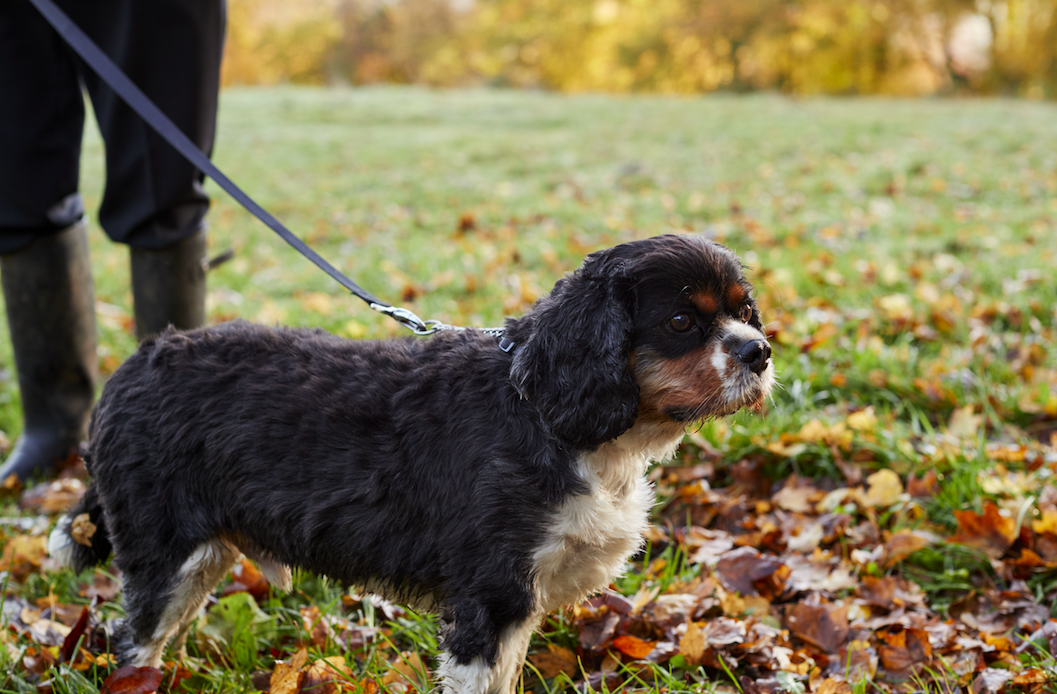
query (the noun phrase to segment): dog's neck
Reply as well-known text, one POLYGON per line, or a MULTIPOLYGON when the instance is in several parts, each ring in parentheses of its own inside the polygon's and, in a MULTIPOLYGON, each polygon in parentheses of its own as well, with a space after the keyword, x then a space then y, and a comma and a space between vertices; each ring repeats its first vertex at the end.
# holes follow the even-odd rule
POLYGON ((584 454, 580 457, 581 474, 589 483, 593 482, 617 498, 622 498, 630 492, 638 479, 644 476, 650 463, 667 459, 673 455, 683 436, 683 428, 669 423, 658 423, 640 418, 633 426, 616 439, 604 443, 594 450, 584 454))

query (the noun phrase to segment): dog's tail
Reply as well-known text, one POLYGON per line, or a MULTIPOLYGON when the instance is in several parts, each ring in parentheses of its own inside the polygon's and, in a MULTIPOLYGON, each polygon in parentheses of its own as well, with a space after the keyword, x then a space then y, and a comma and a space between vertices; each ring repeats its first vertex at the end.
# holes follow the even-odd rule
POLYGON ((105 525, 103 511, 95 486, 91 484, 81 499, 58 524, 49 536, 48 553, 62 565, 79 573, 86 568, 103 562, 109 557, 112 548, 105 525))

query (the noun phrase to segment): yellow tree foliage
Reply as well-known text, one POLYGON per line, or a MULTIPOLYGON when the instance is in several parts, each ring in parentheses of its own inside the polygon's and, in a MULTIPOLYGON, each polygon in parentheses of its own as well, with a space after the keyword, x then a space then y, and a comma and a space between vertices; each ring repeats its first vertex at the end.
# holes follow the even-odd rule
POLYGON ((337 15, 339 0, 227 0, 228 20, 222 76, 222 84, 272 84, 280 82, 322 83, 334 76, 327 73, 333 59, 333 54, 342 37, 342 28, 337 15))
POLYGON ((356 83, 409 82, 438 85, 489 84, 580 91, 701 93, 716 90, 775 89, 796 94, 886 94, 921 95, 947 91, 1018 94, 1035 98, 1057 94, 1057 2, 1052 0, 631 0, 232 0, 224 83, 316 82, 339 79, 356 83))

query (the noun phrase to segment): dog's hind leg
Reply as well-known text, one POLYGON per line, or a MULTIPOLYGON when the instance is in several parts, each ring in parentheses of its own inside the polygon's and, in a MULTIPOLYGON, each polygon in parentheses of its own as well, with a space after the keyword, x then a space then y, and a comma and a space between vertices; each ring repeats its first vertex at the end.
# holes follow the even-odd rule
POLYGON ((166 577, 160 576, 157 571, 128 571, 124 577, 125 603, 127 616, 123 637, 118 646, 119 661, 124 665, 159 667, 166 643, 179 631, 180 647, 194 617, 213 589, 235 562, 240 552, 232 545, 223 539, 214 539, 198 546, 183 562, 176 571, 166 577), (167 589, 159 592, 158 587, 164 580, 167 589), (163 606, 158 610, 159 598, 163 606))
MULTIPOLYGON (((223 540, 217 540, 212 543, 214 550, 211 560, 199 563, 197 572, 189 574, 181 584, 186 590, 185 608, 177 622, 179 630, 172 642, 174 648, 178 648, 181 658, 186 656, 186 637, 199 612, 207 600, 209 595, 237 561, 240 553, 232 544, 223 540)), ((206 544, 199 547, 197 553, 210 546, 206 544)))
POLYGON ((467 628, 466 622, 460 625, 457 618, 444 629, 443 643, 445 651, 439 657, 437 670, 440 677, 444 694, 514 694, 521 672, 530 638, 539 621, 539 616, 534 614, 509 623, 492 636, 486 636, 491 629, 467 628))
POLYGON ((489 691, 499 694, 514 694, 517 689, 532 633, 538 625, 540 620, 539 616, 533 616, 526 620, 512 625, 506 628, 501 636, 494 675, 491 681, 489 691))

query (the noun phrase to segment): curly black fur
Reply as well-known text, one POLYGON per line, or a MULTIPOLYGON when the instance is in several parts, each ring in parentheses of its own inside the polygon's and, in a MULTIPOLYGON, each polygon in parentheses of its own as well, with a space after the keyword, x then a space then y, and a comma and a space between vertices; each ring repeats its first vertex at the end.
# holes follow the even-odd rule
MULTIPOLYGON (((440 333, 428 340, 348 341, 317 330, 270 328, 239 322, 186 332, 171 330, 145 342, 110 378, 94 411, 90 427, 92 488, 73 514, 87 512, 99 527, 93 547, 76 549, 77 567, 104 559, 109 538, 123 576, 130 643, 140 645, 156 637, 168 597, 175 594, 195 550, 220 539, 251 555, 314 571, 350 585, 372 581, 402 598, 426 597, 445 610, 449 624, 443 646, 456 663, 495 662, 505 629, 534 614, 534 556, 559 505, 588 491, 578 458, 633 427, 639 408, 639 389, 629 361, 634 347, 644 341, 664 343, 658 328, 687 287, 744 283, 736 256, 720 246, 697 238, 668 236, 626 244, 592 255, 525 316, 507 321, 507 337, 517 345, 511 354, 498 349, 496 339, 473 331, 440 333)), ((130 645, 124 660, 138 657, 130 645)))

